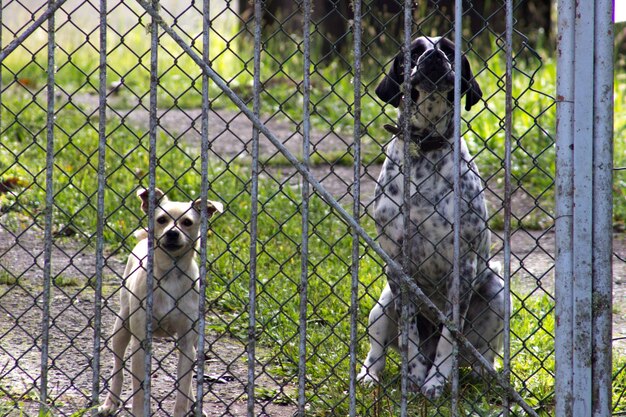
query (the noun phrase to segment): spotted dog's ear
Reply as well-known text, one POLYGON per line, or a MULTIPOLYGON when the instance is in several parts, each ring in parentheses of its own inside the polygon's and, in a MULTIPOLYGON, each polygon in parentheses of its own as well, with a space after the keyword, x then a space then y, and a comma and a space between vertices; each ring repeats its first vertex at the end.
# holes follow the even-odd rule
MULTIPOLYGON (((479 85, 474 78, 469 61, 464 53, 462 56, 461 71, 461 94, 466 96, 465 110, 470 110, 472 106, 479 102, 482 96, 482 92, 479 85)), ((446 55, 451 65, 454 66, 455 43, 450 40, 442 37, 438 43, 439 47, 446 55)), ((454 91, 451 91, 448 98, 451 103, 454 99, 454 91)))
MULTIPOLYGON (((136 194, 140 198, 141 202, 141 208, 144 213, 148 213, 149 203, 149 193, 148 189, 142 188, 138 189, 136 194)), ((166 197, 161 189, 155 188, 155 197, 157 204, 167 202, 168 200, 167 195, 166 197)))
POLYGON ((387 73, 377 87, 375 92, 378 97, 386 103, 390 104, 397 108, 398 107, 402 96, 401 91, 401 87, 403 80, 402 64, 403 58, 402 54, 398 54, 394 59, 387 73))
MULTIPOLYGON (((375 91, 378 97, 385 102, 392 105, 397 108, 402 98, 402 85, 404 81, 404 55, 401 50, 395 57, 386 75, 377 87, 375 91)), ((414 39, 410 46, 411 62, 411 68, 415 66, 418 59, 428 48, 428 44, 433 42, 423 37, 414 39)), ((414 102, 418 101, 418 91, 412 88, 411 93, 411 98, 414 102)))
POLYGON ((472 106, 478 103, 482 97, 482 91, 479 85, 475 79, 472 70, 471 70, 469 61, 464 54, 462 57, 462 67, 461 94, 464 94, 466 98, 465 110, 468 111, 470 110, 472 106))

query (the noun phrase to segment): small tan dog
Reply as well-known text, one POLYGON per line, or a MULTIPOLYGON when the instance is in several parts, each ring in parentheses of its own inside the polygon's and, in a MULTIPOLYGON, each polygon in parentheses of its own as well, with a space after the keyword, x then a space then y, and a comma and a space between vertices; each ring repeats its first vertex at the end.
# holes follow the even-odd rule
MULTIPOLYGON (((191 381, 193 364, 196 357, 198 302, 198 290, 199 270, 196 260, 196 253, 200 240, 201 201, 187 202, 170 202, 161 190, 155 189, 157 203, 155 213, 154 249, 153 332, 154 337, 176 337, 179 354, 176 401, 173 416, 180 417, 187 415, 195 402, 191 381)), ((98 409, 99 415, 104 416, 114 413, 121 403, 120 395, 123 383, 124 355, 128 345, 132 339, 130 355, 133 391, 132 397, 132 412, 135 417, 143 417, 144 390, 141 385, 145 374, 144 360, 146 355, 141 342, 145 340, 146 313, 145 309, 148 244, 147 231, 142 229, 135 234, 140 239, 129 257, 124 273, 124 286, 121 291, 120 303, 121 307, 113 330, 112 343, 115 359, 110 390, 105 402, 98 409)), ((223 212, 222 202, 207 201, 206 210, 209 218, 217 212, 223 212)), ((147 214, 148 209, 148 190, 142 188, 136 193, 142 201, 141 209, 147 214)))

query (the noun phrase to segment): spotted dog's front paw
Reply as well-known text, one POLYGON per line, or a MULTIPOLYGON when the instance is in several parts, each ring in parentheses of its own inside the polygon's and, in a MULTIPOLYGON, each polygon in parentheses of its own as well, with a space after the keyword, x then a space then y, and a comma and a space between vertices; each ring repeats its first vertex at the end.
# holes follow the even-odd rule
POLYGON ((423 383, 425 378, 425 374, 423 373, 418 373, 410 372, 408 378, 408 387, 409 391, 416 393, 420 393, 420 387, 421 387, 423 383))
POLYGON ((424 396, 431 400, 434 400, 438 398, 442 395, 445 385, 445 379, 439 374, 432 377, 422 386, 421 391, 424 396))
POLYGON ((408 387, 411 392, 419 393, 422 386, 426 378, 427 373, 428 369, 425 361, 421 355, 420 356, 411 361, 409 361, 408 368, 409 373, 408 378, 408 387))
POLYGON ((364 365, 361 370, 357 376, 357 381, 361 382, 361 385, 368 388, 373 386, 379 383, 379 375, 364 365))

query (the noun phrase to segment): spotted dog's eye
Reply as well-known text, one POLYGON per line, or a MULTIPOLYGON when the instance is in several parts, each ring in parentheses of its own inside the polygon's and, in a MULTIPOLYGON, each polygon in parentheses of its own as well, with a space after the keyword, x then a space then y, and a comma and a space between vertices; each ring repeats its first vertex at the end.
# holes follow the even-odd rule
POLYGON ((183 226, 188 227, 192 226, 193 225, 193 221, 187 218, 186 217, 181 223, 183 226))
POLYGON ((455 59, 455 52, 454 47, 450 47, 446 44, 441 44, 440 43, 439 48, 445 54, 448 59, 450 63, 453 63, 455 59))
POLYGON ((166 216, 161 216, 156 219, 157 223, 161 224, 165 224, 167 221, 167 220, 166 216))

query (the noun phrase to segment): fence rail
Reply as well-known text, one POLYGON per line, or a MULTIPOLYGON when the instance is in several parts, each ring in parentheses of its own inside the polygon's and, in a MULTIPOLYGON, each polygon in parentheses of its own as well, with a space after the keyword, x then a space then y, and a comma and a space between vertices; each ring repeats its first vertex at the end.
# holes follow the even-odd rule
MULTIPOLYGON (((572 21, 566 17, 579 6, 560 2, 561 28, 579 30, 560 34, 558 90, 553 51, 522 35, 529 23, 519 15, 534 1, 466 4, 458 0, 416 4, 410 1, 355 2, 209 1, 187 3, 139 0, 133 2, 63 0, 1 3, 0 99, 0 311, 5 318, 0 324, 0 416, 96 414, 115 384, 111 372, 116 351, 113 326, 126 300, 138 299, 141 310, 158 317, 168 300, 161 271, 162 249, 146 251, 146 294, 123 295, 134 279, 124 267, 138 241, 161 245, 164 203, 157 188, 174 201, 222 202, 227 210, 218 216, 200 209, 197 241, 198 293, 190 333, 198 332, 191 390, 182 394, 191 401, 185 411, 200 415, 403 415, 622 415, 626 410, 626 360, 621 312, 623 289, 617 283, 611 304, 611 261, 617 277, 625 268, 619 242, 611 254, 612 48, 599 34, 588 39, 605 71, 581 58, 585 18, 600 32, 610 16, 608 1, 572 21), (483 300, 477 284, 466 293, 463 269, 468 245, 469 211, 479 210, 484 195, 488 211, 479 235, 492 235, 486 258, 477 255, 476 275, 497 273, 505 295, 483 300), (412 41, 423 35, 445 52, 435 35, 453 40, 453 53, 444 54, 455 82, 449 94, 436 89, 424 98, 414 78, 421 71, 412 41), (421 154, 409 140, 418 124, 437 126, 433 116, 449 120, 448 147, 429 174, 409 168, 421 154), (403 221, 398 253, 390 253, 387 234, 394 221, 375 212, 383 197, 395 201, 382 175, 394 171, 404 195, 395 209, 403 221), (375 385, 362 384, 359 368, 368 369, 366 355, 376 329, 386 332, 387 368, 375 385), (465 319, 465 299, 502 323, 503 350, 490 359, 489 350, 476 345, 477 335, 490 347, 485 324, 465 319), (448 345, 453 365, 441 395, 421 394, 414 369, 419 362, 408 353, 417 350, 435 378, 444 373, 448 345), (399 111, 374 92, 384 74, 397 76, 399 111), (420 224, 414 211, 429 198, 428 181, 443 188, 420 224), (588 134, 575 136, 576 152, 567 146, 569 128, 589 120, 588 134), (473 79, 483 94, 463 113, 461 104, 473 79), (583 66, 598 83, 575 84, 575 75, 583 66), (450 270, 421 276, 440 257, 450 270), (422 114, 431 101, 448 107, 440 115, 422 114), (467 175, 481 175, 475 191, 467 191, 467 175), (432 254, 416 256, 416 235, 432 254), (568 195, 588 201, 586 217, 568 195), (439 215, 442 237, 426 228, 439 215), (588 325, 579 329, 577 312, 583 306, 588 325), (580 96, 599 97, 583 111, 580 96), (571 356, 585 353, 595 358, 591 364, 571 356), (446 160, 454 161, 449 175, 440 170, 446 160), (144 201, 135 196, 141 186, 149 191, 144 201), (575 335, 585 335, 585 349, 575 343, 575 335), (573 171, 574 162, 589 165, 589 170, 573 171), (388 281, 390 297, 401 301, 384 304, 388 281), (440 207, 449 194, 453 207, 440 207)), ((127 359, 120 406, 130 411, 138 377, 146 394, 140 407, 144 415, 179 415, 177 363, 188 355, 180 326, 160 339, 162 322, 147 319, 140 344, 135 344, 136 327, 126 322, 133 352, 140 346, 147 352, 140 376, 127 359)), ((188 270, 173 262, 172 273, 184 280, 188 270)), ((180 315, 186 305, 181 298, 170 307, 180 315)), ((180 230, 184 214, 170 221, 180 230)))

